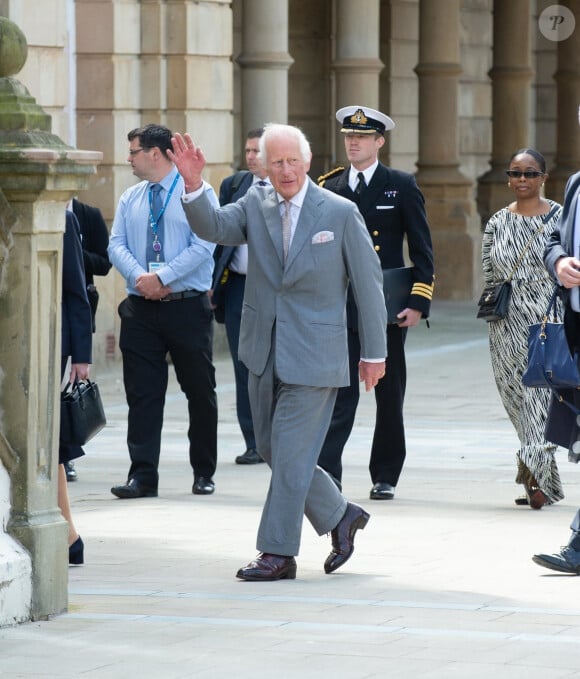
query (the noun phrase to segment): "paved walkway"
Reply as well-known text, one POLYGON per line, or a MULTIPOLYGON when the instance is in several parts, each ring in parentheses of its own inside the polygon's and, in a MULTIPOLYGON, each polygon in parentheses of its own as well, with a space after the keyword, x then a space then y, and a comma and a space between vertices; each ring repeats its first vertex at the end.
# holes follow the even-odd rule
POLYGON ((580 501, 580 468, 567 462, 564 450, 559 455, 567 499, 539 512, 512 504, 519 490, 514 483, 516 438, 499 403, 489 364, 485 324, 474 319, 474 304, 435 303, 430 331, 424 325, 410 332, 408 344, 409 379, 407 405, 408 461, 393 502, 369 502, 368 454, 373 413, 373 396, 363 396, 355 429, 344 457, 346 496, 371 511, 371 522, 357 537, 356 552, 348 564, 330 577, 321 570, 331 544, 305 524, 297 580, 268 583, 238 582, 233 574, 254 556, 255 535, 269 475, 265 465, 243 468, 232 462, 243 448, 234 413, 232 368, 227 356, 217 362, 220 412, 220 456, 214 497, 191 496, 191 472, 187 463, 185 403, 173 381, 167 399, 159 498, 120 502, 108 490, 126 478, 125 405, 120 374, 96 376, 104 392, 109 423, 77 465, 80 480, 70 486, 75 518, 86 545, 86 566, 70 569, 69 612, 53 619, 0 630, 0 677, 45 679, 59 677, 170 679, 274 676, 286 679, 330 676, 334 679, 447 679, 451 677, 478 679, 580 678, 580 578, 547 572, 530 561, 533 552, 556 549, 568 540, 570 521, 580 501))

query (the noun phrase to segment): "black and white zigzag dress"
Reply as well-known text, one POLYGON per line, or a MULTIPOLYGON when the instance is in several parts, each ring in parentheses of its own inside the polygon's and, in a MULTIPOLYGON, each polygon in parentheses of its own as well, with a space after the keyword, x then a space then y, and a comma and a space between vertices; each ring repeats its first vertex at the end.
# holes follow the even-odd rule
POLYGON ((527 346, 528 326, 541 320, 545 312, 554 284, 543 265, 543 253, 546 242, 556 225, 562 207, 550 200, 551 214, 541 216, 525 217, 513 213, 506 207, 491 217, 485 228, 482 245, 482 260, 485 285, 507 279, 529 240, 539 227, 543 225, 543 230, 535 236, 513 275, 510 308, 505 319, 488 323, 491 361, 497 387, 505 409, 516 430, 521 446, 517 453, 518 469, 516 481, 528 488, 536 486, 547 496, 549 502, 556 502, 564 497, 555 457, 556 447, 544 439, 544 430, 550 395, 549 390, 525 388, 520 380, 527 364, 527 346))

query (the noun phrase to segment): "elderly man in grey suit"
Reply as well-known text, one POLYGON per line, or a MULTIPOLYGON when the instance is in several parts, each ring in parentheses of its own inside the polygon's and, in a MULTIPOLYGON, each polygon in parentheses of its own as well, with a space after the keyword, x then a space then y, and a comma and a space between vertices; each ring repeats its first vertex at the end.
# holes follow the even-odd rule
POLYGON ((273 186, 253 187, 238 202, 215 209, 204 196, 204 154, 188 135, 174 135, 172 157, 185 182, 183 206, 192 231, 208 241, 234 245, 248 242, 248 265, 239 344, 239 357, 249 369, 249 392, 258 451, 271 468, 271 480, 257 536, 258 557, 236 573, 239 579, 257 581, 294 578, 304 513, 319 535, 331 532, 332 550, 323 567, 329 574, 344 564, 353 553, 355 532, 365 527, 370 515, 361 507, 346 501, 328 474, 316 464, 331 418, 338 387, 347 385, 349 380, 345 309, 347 288, 350 281, 360 313, 361 356, 360 377, 369 391, 385 373, 386 339, 386 317, 379 260, 374 256, 370 237, 355 204, 320 188, 307 177, 312 155, 308 141, 298 128, 270 123, 260 139, 260 157, 273 186))
MULTIPOLYGON (((564 324, 570 349, 573 355, 580 355, 580 171, 570 177, 566 185, 563 208, 558 226, 551 235, 544 252, 544 262, 548 271, 561 287, 561 295, 565 305, 564 324)), ((553 405, 549 411, 546 438, 562 446, 568 444, 569 448, 569 460, 576 463, 580 462, 580 417, 576 417, 564 404, 558 405, 558 400, 552 397, 553 405), (558 417, 558 409, 563 416, 558 417)), ((571 574, 580 575, 580 507, 576 513, 570 526, 572 534, 567 545, 563 546, 559 553, 547 554, 543 553, 534 555, 532 560, 539 565, 552 570, 571 574)), ((563 395, 567 399, 572 399, 575 407, 580 409, 580 392, 576 388, 563 395)))

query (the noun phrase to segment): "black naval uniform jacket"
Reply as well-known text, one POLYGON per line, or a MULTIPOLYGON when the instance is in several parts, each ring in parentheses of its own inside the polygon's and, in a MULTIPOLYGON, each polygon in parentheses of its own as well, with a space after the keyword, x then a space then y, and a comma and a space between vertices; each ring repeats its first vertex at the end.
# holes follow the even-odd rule
MULTIPOLYGON (((403 244, 406 235, 409 255, 413 265, 414 282, 408 302, 407 307, 420 311, 423 317, 428 318, 434 285, 434 269, 432 243, 424 206, 424 198, 418 187, 412 174, 390 168, 379 162, 370 182, 362 194, 359 205, 359 209, 364 219, 383 269, 405 267, 403 244)), ((356 203, 356 196, 348 185, 349 169, 339 168, 319 178, 319 185, 356 203)), ((349 327, 357 327, 352 325, 353 318, 349 313, 349 327)))

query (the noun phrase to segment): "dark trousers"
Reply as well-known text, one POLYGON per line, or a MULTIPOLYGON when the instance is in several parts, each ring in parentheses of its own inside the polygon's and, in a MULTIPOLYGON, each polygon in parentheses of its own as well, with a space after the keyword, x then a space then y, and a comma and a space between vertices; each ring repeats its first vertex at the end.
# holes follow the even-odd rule
MULTIPOLYGON (((404 346, 407 330, 392 324, 387 326, 387 350, 386 375, 375 388, 376 413, 375 426, 369 465, 370 475, 373 483, 384 482, 396 486, 406 458, 406 450, 403 415, 403 408, 406 385, 406 364, 404 346)), ((349 352, 350 386, 339 389, 331 423, 319 459, 319 465, 341 482, 342 478, 342 453, 353 427, 359 396, 359 380, 358 365, 360 358, 360 345, 358 333, 348 328, 349 352)))
POLYGON ((134 478, 146 486, 157 488, 162 425, 168 374, 167 353, 171 358, 178 382, 188 401, 189 423, 188 433, 190 463, 196 476, 211 478, 215 472, 217 460, 217 399, 215 389, 215 370, 212 362, 213 316, 207 294, 203 293, 196 297, 166 302, 149 301, 139 297, 130 296, 119 305, 119 314, 121 319, 120 348, 122 352, 124 384, 129 411, 127 440, 131 463, 128 478, 134 478))
POLYGON ((248 371, 246 367, 238 358, 238 349, 241 319, 246 277, 230 270, 227 283, 223 290, 224 298, 225 327, 230 351, 233 363, 236 389, 236 407, 237 417, 245 442, 247 449, 256 449, 256 444, 248 393, 248 371))

